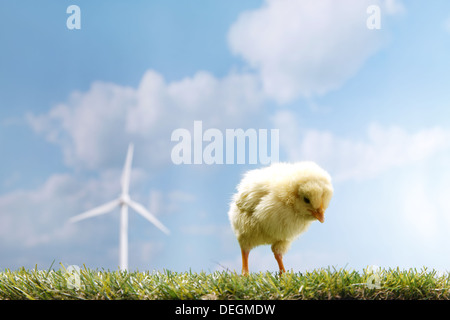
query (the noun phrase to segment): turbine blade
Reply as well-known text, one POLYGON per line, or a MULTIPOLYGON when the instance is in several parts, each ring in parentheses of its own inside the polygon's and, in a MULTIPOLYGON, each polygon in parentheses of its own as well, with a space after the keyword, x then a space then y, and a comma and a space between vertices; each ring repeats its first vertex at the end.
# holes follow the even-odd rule
POLYGON ((129 190, 130 179, 131 171, 131 167, 133 155, 134 147, 132 143, 129 144, 129 145, 125 163, 124 166, 121 180, 122 190, 122 194, 128 194, 129 190))
POLYGON ((131 200, 128 203, 132 208, 153 224, 159 229, 165 233, 169 235, 171 233, 170 232, 155 216, 145 209, 142 205, 131 200))
POLYGON ((68 220, 72 223, 77 222, 81 220, 108 213, 120 204, 120 201, 121 200, 117 199, 100 206, 73 217, 68 220))

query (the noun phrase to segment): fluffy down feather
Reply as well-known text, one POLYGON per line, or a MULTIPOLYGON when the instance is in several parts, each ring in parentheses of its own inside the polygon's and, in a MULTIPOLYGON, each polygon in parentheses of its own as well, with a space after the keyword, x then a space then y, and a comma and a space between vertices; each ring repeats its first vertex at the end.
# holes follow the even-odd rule
POLYGON ((264 168, 252 170, 247 172, 237 187, 237 192, 233 197, 228 214, 233 229, 241 248, 243 266, 242 270, 243 274, 248 274, 248 255, 251 249, 260 245, 271 244, 274 255, 278 263, 281 272, 285 272, 282 257, 287 251, 292 241, 305 231, 314 220, 324 221, 324 212, 329 205, 333 192, 330 175, 316 164, 312 162, 299 162, 297 163, 276 163, 264 168))

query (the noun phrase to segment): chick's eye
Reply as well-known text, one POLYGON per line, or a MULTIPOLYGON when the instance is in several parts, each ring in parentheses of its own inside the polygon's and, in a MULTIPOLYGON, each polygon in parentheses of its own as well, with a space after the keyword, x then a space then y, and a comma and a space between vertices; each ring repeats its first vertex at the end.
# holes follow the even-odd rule
POLYGON ((303 199, 306 204, 310 204, 310 202, 309 198, 305 197, 303 199))

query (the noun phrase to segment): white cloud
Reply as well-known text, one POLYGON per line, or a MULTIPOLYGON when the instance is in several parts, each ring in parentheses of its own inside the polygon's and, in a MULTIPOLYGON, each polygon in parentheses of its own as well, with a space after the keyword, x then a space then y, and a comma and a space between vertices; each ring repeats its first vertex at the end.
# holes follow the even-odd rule
POLYGON ((289 112, 281 112, 274 117, 274 123, 283 130, 280 134, 280 144, 287 154, 289 161, 311 160, 316 161, 332 172, 335 180, 362 179, 372 178, 389 169, 412 163, 416 163, 429 158, 441 150, 450 148, 450 131, 437 127, 422 130, 410 133, 399 127, 394 126, 386 128, 374 123, 368 126, 365 138, 347 138, 339 137, 330 132, 311 129, 299 130, 295 120, 295 116, 289 112))
POLYGON ((266 93, 280 102, 290 101, 299 96, 309 97, 322 94, 339 87, 359 70, 365 61, 380 48, 385 30, 368 30, 366 26, 368 15, 366 10, 369 5, 380 5, 384 10, 381 18, 385 19, 387 15, 401 12, 403 7, 398 1, 356 0, 346 0, 337 2, 333 0, 310 1, 304 0, 266 0, 261 8, 242 13, 229 30, 228 39, 232 52, 243 57, 250 65, 259 71, 266 93))
MULTIPOLYGON (((114 199, 120 194, 120 170, 102 170, 97 177, 88 178, 69 174, 54 174, 47 179, 44 184, 30 190, 19 190, 4 194, 0 196, 0 249, 3 253, 2 262, 9 266, 20 265, 31 262, 19 255, 32 255, 36 252, 40 252, 40 263, 49 264, 54 258, 59 264, 59 259, 74 261, 81 264, 96 261, 98 265, 115 267, 117 263, 118 245, 117 239, 119 218, 119 209, 112 211, 109 215, 96 218, 89 222, 69 223, 69 218, 114 199), (101 241, 103 254, 99 257, 97 245, 101 241), (7 251, 15 251, 15 256, 8 256, 7 251), (45 262, 41 259, 44 255, 50 260, 45 262)), ((143 229, 139 231, 139 225, 129 223, 130 234, 135 236, 130 238, 130 248, 134 248, 130 255, 130 266, 132 254, 135 258, 136 252, 143 254, 139 259, 133 258, 133 266, 137 263, 145 266, 145 260, 160 251, 160 244, 149 241, 147 230, 154 227, 146 221, 143 229), (145 232, 145 240, 139 240, 139 232, 145 232)), ((175 191, 164 194, 159 190, 154 189, 152 193, 162 195, 163 203, 157 203, 160 208, 156 213, 163 222, 170 228, 170 222, 167 218, 167 214, 173 213, 174 209, 179 209, 187 202, 192 201, 192 196, 186 193, 175 191)), ((139 189, 140 185, 146 181, 146 175, 140 170, 133 170, 131 178, 133 188, 139 189)), ((145 206, 147 202, 132 193, 131 197, 145 206)), ((166 237, 161 233, 157 232, 155 236, 166 237)), ((155 197, 149 196, 150 204, 155 197)), ((30 267, 34 266, 35 260, 30 267)))
POLYGON ((78 189, 77 183, 68 175, 54 175, 47 180, 43 186, 36 190, 30 191, 15 191, 0 197, 0 236, 3 243, 28 247, 48 243, 52 240, 60 239, 69 233, 62 233, 58 231, 63 229, 67 232, 71 230, 64 228, 64 218, 65 208, 74 206, 76 209, 76 203, 81 194, 85 192, 78 189))
MULTIPOLYGON (((14 246, 32 247, 80 237, 86 237, 93 231, 99 233, 108 229, 96 224, 94 228, 82 228, 78 230, 79 224, 68 224, 68 218, 91 208, 112 200, 120 194, 120 173, 116 170, 104 170, 98 177, 90 178, 67 174, 53 174, 41 185, 34 189, 13 191, 0 196, 0 242, 10 244, 14 246)), ((142 181, 143 173, 138 170, 133 170, 131 179, 136 186, 142 181)))
POLYGON ((127 116, 127 131, 132 133, 141 134, 153 133, 160 130, 169 124, 173 126, 191 126, 194 119, 203 120, 213 127, 222 127, 224 123, 239 122, 243 115, 257 111, 263 101, 258 80, 255 76, 248 74, 238 74, 232 73, 221 79, 217 78, 205 71, 199 71, 193 76, 169 83, 165 83, 161 75, 153 71, 148 71, 144 76, 137 91, 137 103, 129 112, 127 116))
POLYGON ((128 107, 135 105, 136 95, 133 89, 109 83, 94 82, 87 93, 74 92, 66 103, 60 104, 54 107, 46 114, 36 116, 31 114, 27 114, 27 120, 35 131, 44 135, 48 141, 58 144, 62 149, 66 164, 70 166, 85 167, 92 169, 104 164, 106 159, 117 158, 118 146, 125 146, 119 150, 123 153, 129 140, 124 131, 128 107))
POLYGON ((256 114, 263 100, 257 78, 248 74, 236 74, 232 73, 221 79, 216 78, 207 72, 198 72, 194 76, 177 81, 166 83, 160 74, 150 70, 145 73, 138 88, 123 87, 115 84, 95 82, 88 92, 75 92, 67 102, 56 106, 47 113, 42 115, 27 114, 28 121, 34 130, 44 135, 51 142, 61 146, 68 166, 92 169, 122 165, 124 151, 129 141, 133 141, 140 146, 135 155, 137 159, 145 159, 146 165, 159 165, 170 162, 171 132, 178 127, 191 129, 194 120, 203 120, 205 126, 218 128, 239 126, 246 122, 249 115, 256 114))

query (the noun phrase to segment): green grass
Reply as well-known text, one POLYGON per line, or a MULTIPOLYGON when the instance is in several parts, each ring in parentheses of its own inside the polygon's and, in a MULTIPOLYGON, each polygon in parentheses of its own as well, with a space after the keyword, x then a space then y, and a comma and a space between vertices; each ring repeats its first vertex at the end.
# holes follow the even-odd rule
POLYGON ((397 269, 381 270, 374 274, 366 270, 360 272, 342 269, 322 269, 301 273, 287 272, 281 276, 277 273, 268 272, 260 273, 252 273, 247 277, 228 271, 207 273, 160 271, 144 272, 101 271, 82 268, 79 277, 79 287, 70 286, 69 275, 65 270, 27 270, 23 268, 16 271, 6 270, 0 273, 0 299, 166 299, 315 299, 376 299, 380 300, 391 299, 450 299, 450 274, 438 274, 433 270, 429 271, 425 268, 420 270, 415 269, 403 270, 397 269), (372 281, 376 276, 379 282, 372 281), (374 287, 374 283, 380 286, 374 287))

